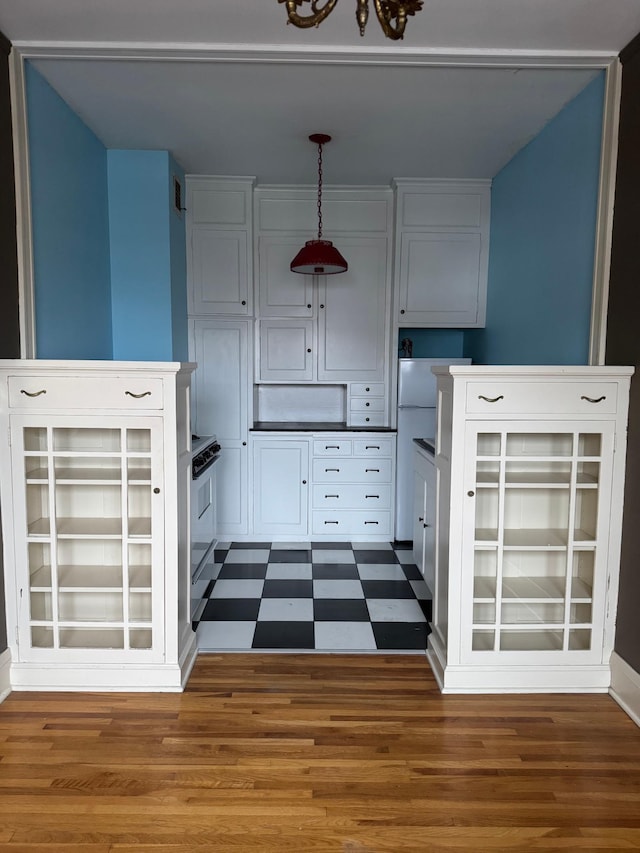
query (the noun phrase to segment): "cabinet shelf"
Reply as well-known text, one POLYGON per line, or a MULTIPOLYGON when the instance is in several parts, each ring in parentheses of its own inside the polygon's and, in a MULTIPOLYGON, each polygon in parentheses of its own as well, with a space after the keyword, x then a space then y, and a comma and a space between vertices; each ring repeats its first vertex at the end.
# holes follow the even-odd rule
MULTIPOLYGON (((565 588, 564 578, 543 577, 529 578, 522 577, 514 578, 503 576, 502 599, 514 599, 531 602, 552 600, 564 602, 565 588)), ((474 582, 474 603, 493 603, 496 598, 496 578, 475 577, 474 582)), ((589 603, 592 599, 592 591, 590 586, 580 578, 574 577, 571 581, 570 593, 572 603, 589 603)))

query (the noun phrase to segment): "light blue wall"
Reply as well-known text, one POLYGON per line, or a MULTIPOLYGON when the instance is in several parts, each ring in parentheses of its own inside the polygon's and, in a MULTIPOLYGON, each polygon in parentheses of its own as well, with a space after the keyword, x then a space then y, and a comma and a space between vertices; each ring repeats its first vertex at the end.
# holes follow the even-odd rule
POLYGON ((108 151, 30 63, 26 64, 34 255, 34 283, 37 357, 75 359, 187 360, 186 253, 184 217, 173 210, 173 174, 184 183, 184 172, 167 151, 108 151))
POLYGON ((92 358, 108 359, 112 357, 111 332, 109 248, 106 150, 100 141, 57 94, 34 67, 27 61, 26 72, 35 291, 36 355, 41 358, 92 358))
POLYGON ((586 364, 588 359, 595 228, 596 222, 605 72, 601 73, 544 128, 542 132, 514 157, 493 180, 489 277, 486 329, 465 332, 465 355, 485 364, 586 364))
POLYGON ((108 155, 109 216, 111 242, 111 281, 113 337, 113 355, 115 359, 132 360, 172 360, 173 354, 169 219, 168 215, 169 155, 163 151, 109 150, 108 155))
POLYGON ((431 358, 435 357, 450 358, 464 357, 464 331, 456 329, 415 329, 408 328, 399 330, 398 341, 398 349, 400 350, 403 338, 409 338, 413 343, 413 357, 420 358, 431 358))
POLYGON ((170 248, 170 265, 172 304, 172 330, 173 358, 177 361, 188 361, 187 289, 186 256, 186 237, 184 211, 180 212, 176 211, 173 201, 173 175, 177 178, 181 184, 183 203, 185 194, 185 172, 171 156, 169 160, 170 176, 170 190, 171 198, 169 206, 170 248))

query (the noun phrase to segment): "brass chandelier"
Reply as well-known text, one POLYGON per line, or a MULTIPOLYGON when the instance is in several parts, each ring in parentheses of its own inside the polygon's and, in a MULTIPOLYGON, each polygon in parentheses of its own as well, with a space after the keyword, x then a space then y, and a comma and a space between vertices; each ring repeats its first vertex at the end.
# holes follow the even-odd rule
MULTIPOLYGON (((373 0, 375 9, 379 22, 386 37, 394 40, 403 39, 408 15, 414 14, 422 9, 423 0, 373 0)), ((318 0, 278 0, 279 3, 285 3, 289 22, 300 28, 318 27, 321 22, 325 20, 337 4, 338 0, 327 0, 321 7, 318 0), (306 16, 299 15, 296 9, 304 3, 311 3, 311 13, 306 16)), ((368 0, 357 0, 356 18, 361 36, 364 36, 365 29, 369 14, 368 0)))

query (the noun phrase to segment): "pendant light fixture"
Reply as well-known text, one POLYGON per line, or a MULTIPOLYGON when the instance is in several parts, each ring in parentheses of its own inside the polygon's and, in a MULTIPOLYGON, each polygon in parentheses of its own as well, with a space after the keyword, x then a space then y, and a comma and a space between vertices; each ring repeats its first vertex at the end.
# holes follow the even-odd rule
POLYGON ((316 133, 309 136, 310 141, 318 145, 318 199, 317 203, 318 215, 318 239, 307 241, 291 263, 290 268, 292 272, 316 275, 329 275, 345 272, 348 268, 347 262, 329 240, 322 240, 322 146, 332 139, 329 135, 316 133))

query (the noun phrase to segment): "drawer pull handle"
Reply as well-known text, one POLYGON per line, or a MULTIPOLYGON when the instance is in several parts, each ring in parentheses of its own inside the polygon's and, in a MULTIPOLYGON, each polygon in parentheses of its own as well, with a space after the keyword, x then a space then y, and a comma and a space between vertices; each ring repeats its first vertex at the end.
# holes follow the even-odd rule
POLYGON ((333 498, 335 499, 339 499, 339 495, 337 494, 325 494, 325 499, 333 498))
POLYGON ((334 449, 339 450, 341 446, 337 445, 325 445, 325 450, 334 449))
POLYGON ((380 523, 377 521, 365 521, 364 524, 367 525, 377 525, 380 523))
POLYGON ((500 395, 497 397, 493 398, 489 398, 483 395, 479 395, 478 399, 484 400, 485 401, 489 403, 493 403, 497 402, 502 399, 504 399, 504 395, 500 395))
POLYGON ((338 468, 328 468, 330 469, 325 469, 325 473, 334 472, 338 472, 341 470, 338 468))
POLYGON ((372 449, 376 450, 380 450, 380 446, 369 445, 364 449, 368 450, 372 449))
POLYGON ((339 521, 335 521, 325 520, 324 523, 326 525, 333 524, 338 525, 339 523, 339 521))
POLYGON ((21 389, 20 393, 32 398, 34 398, 47 393, 45 389, 40 390, 36 392, 29 392, 23 389, 21 389))
POLYGON ((125 390, 125 395, 131 396, 132 398, 139 399, 151 395, 151 391, 146 391, 138 394, 127 390, 126 392, 125 390))
POLYGON ((366 474, 367 473, 373 472, 375 473, 379 473, 380 471, 380 469, 372 469, 369 468, 365 469, 366 474))
POLYGON ((591 398, 587 396, 583 395, 582 394, 581 399, 587 401, 591 403, 598 403, 606 399, 606 396, 604 395, 596 399, 597 398, 591 398))
POLYGON ((366 500, 367 499, 379 499, 380 496, 378 495, 370 495, 369 494, 365 495, 366 500))

